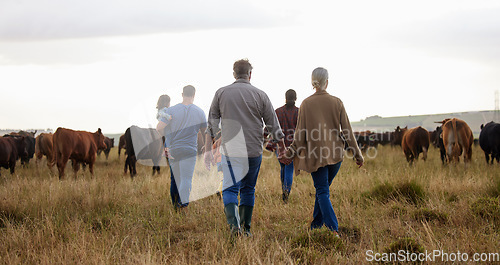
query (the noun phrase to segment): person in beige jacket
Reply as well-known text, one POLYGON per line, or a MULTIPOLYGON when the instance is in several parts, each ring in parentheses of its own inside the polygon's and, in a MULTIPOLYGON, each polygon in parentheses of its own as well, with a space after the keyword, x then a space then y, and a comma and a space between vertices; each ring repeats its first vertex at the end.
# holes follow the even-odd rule
POLYGON ((304 100, 299 109, 298 120, 293 142, 287 150, 285 157, 281 161, 284 165, 293 161, 297 175, 302 170, 311 173, 316 191, 313 219, 311 229, 320 228, 323 224, 338 235, 338 222, 330 200, 329 188, 340 167, 344 157, 345 148, 345 141, 353 152, 357 164, 362 167, 364 160, 355 138, 346 112, 342 101, 338 98, 329 94, 326 90, 328 86, 328 70, 318 67, 312 73, 312 84, 316 92, 304 100))

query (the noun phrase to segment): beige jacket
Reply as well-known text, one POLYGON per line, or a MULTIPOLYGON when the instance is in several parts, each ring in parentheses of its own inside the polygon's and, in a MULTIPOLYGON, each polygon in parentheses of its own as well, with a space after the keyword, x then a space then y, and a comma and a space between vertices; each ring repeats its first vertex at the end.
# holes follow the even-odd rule
POLYGON ((357 161, 363 161, 363 157, 355 139, 348 117, 343 104, 341 100, 325 91, 321 91, 315 93, 303 101, 299 109, 298 120, 293 142, 287 151, 286 157, 294 157, 294 166, 297 175, 301 169, 309 173, 317 171, 321 167, 338 163, 343 160, 344 154, 345 140, 357 161))

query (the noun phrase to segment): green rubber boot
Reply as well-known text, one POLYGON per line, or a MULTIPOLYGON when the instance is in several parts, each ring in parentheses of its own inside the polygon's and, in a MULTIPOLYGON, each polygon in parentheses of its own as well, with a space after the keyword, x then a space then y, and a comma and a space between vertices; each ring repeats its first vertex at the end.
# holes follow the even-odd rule
POLYGON ((234 203, 230 203, 227 205, 225 205, 224 209, 227 220, 228 225, 229 224, 231 231, 231 236, 237 236, 242 233, 241 232, 240 223, 240 218, 238 210, 238 206, 234 203))
POLYGON ((239 208, 239 213, 241 218, 240 225, 242 229, 245 236, 247 236, 251 237, 252 235, 250 231, 251 226, 251 222, 253 211, 254 206, 240 205, 239 208))

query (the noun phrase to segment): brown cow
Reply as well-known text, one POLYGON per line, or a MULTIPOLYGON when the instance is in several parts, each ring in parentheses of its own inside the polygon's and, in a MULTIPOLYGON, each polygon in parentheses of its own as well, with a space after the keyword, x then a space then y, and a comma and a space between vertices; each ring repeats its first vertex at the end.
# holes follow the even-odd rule
POLYGON ((108 160, 109 154, 111 150, 114 146, 114 138, 105 137, 105 141, 106 147, 105 149, 98 149, 97 155, 100 157, 100 155, 103 151, 104 152, 106 159, 107 160, 108 160))
POLYGON ((427 158, 427 154, 430 143, 429 134, 427 130, 420 126, 418 127, 407 130, 403 134, 401 144, 402 148, 407 160, 411 164, 409 165, 413 164, 414 160, 418 160, 419 154, 422 153, 424 162, 427 158))
POLYGON ((124 134, 122 135, 121 135, 119 139, 118 152, 119 157, 120 157, 121 151, 121 149, 126 149, 126 141, 125 134, 124 134))
POLYGON ((72 161, 75 178, 81 163, 88 164, 90 172, 93 176, 94 172, 93 167, 95 162, 97 150, 106 148, 106 145, 104 141, 105 138, 99 127, 98 132, 93 133, 85 131, 76 131, 69 129, 59 127, 53 135, 53 147, 54 161, 56 161, 59 172, 59 179, 64 179, 64 170, 67 162, 70 158, 72 161))
POLYGON ((10 168, 10 173, 13 174, 15 173, 15 167, 17 159, 21 156, 27 155, 27 148, 25 139, 24 135, 20 137, 0 137, 0 167, 10 168))
POLYGON ((444 147, 445 147, 447 156, 449 161, 459 162, 459 158, 464 152, 464 161, 466 165, 471 160, 472 154, 472 145, 474 141, 473 135, 472 131, 466 122, 462 120, 455 118, 450 119, 446 119, 441 122, 443 124, 442 129, 443 130, 442 135, 444 147))
POLYGON ((55 163, 55 162, 53 158, 53 134, 51 133, 42 133, 36 137, 35 151, 36 161, 37 166, 39 162, 45 154, 47 160, 47 165, 51 170, 55 163))

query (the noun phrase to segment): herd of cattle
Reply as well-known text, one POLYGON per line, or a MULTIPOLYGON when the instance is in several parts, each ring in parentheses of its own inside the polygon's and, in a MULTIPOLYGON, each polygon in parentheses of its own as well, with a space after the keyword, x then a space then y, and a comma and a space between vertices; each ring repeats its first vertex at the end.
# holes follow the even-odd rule
POLYGON ((493 122, 481 125, 481 132, 478 140, 474 139, 472 131, 466 122, 456 118, 440 121, 441 126, 437 126, 434 131, 428 131, 421 126, 409 129, 397 127, 394 132, 377 133, 373 133, 369 131, 361 132, 356 132, 355 136, 361 149, 365 150, 370 147, 377 147, 378 144, 384 145, 388 144, 393 145, 400 145, 406 157, 407 161, 411 164, 419 158, 421 152, 423 156, 423 160, 426 160, 428 151, 431 144, 440 150, 440 156, 443 164, 450 162, 458 162, 462 153, 465 164, 470 162, 472 154, 472 145, 478 143, 484 152, 487 163, 493 163, 494 158, 500 163, 500 124, 493 122))
MULTIPOLYGON (((35 138, 36 132, 27 132, 23 131, 7 134, 0 138, 0 167, 9 168, 12 175, 15 171, 16 160, 20 160, 22 165, 28 164, 31 158, 36 156, 37 164, 45 155, 49 169, 57 165, 60 179, 64 178, 64 173, 67 162, 71 159, 73 169, 76 174, 81 165, 88 165, 90 173, 94 174, 94 165, 97 155, 104 151, 107 160, 110 151, 114 144, 114 139, 105 137, 100 128, 95 132, 79 131, 63 128, 58 128, 55 133, 41 133, 35 138)), ((442 163, 457 162, 462 154, 466 164, 471 160, 472 152, 472 146, 475 141, 471 129, 465 121, 454 118, 440 121, 441 126, 437 126, 436 130, 430 132, 420 126, 415 128, 403 128, 397 127, 393 132, 375 133, 368 131, 354 133, 360 147, 364 152, 369 148, 375 148, 379 145, 400 145, 410 165, 422 154, 425 161, 431 144, 440 150, 442 163)), ((119 138, 118 151, 119 157, 122 149, 126 150, 126 156, 124 170, 125 174, 129 170, 132 178, 136 173, 136 162, 138 158, 153 160, 153 174, 160 171, 159 161, 162 157, 163 150, 161 142, 161 137, 153 136, 153 143, 135 150, 132 139, 132 134, 138 132, 144 135, 157 135, 154 129, 146 129, 132 126, 119 138), (154 142, 159 140, 160 144, 154 142)), ((492 163, 496 159, 500 163, 500 123, 491 122, 481 126, 481 131, 478 142, 484 152, 487 163, 492 163)), ((199 149, 198 154, 202 152, 204 138, 200 136, 198 140, 199 149)))

